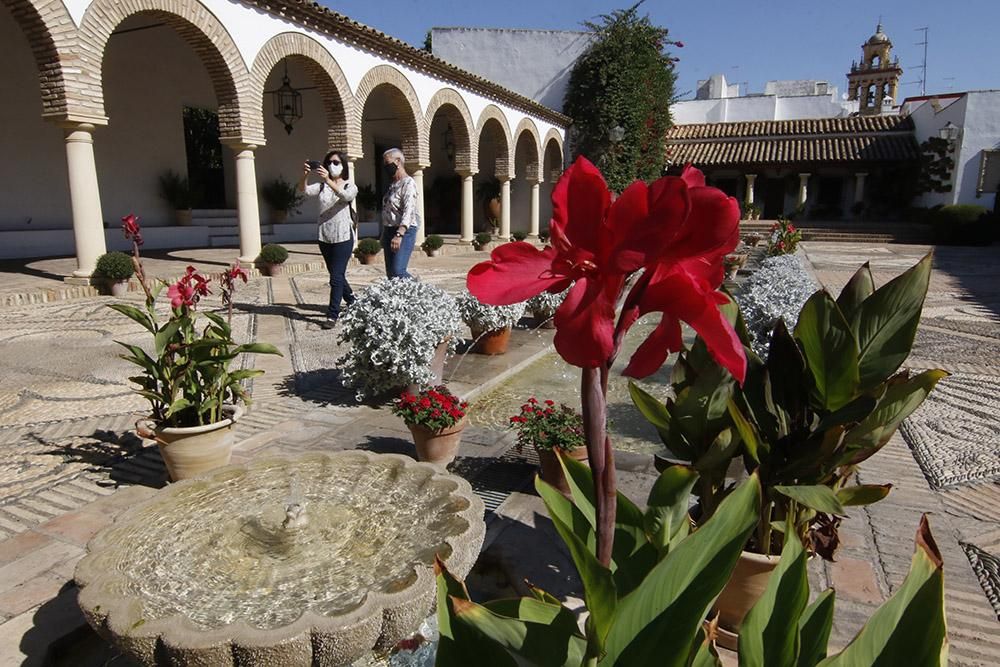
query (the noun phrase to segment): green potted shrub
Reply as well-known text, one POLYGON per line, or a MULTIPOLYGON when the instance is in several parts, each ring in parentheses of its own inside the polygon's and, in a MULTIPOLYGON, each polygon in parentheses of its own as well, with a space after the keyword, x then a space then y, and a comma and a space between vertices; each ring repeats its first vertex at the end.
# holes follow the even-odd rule
POLYGON ((256 262, 257 267, 261 271, 262 275, 269 276, 274 276, 280 273, 281 267, 288 258, 288 252, 283 246, 276 244, 266 244, 262 248, 256 262))
POLYGON ((814 293, 801 309, 791 331, 782 320, 772 329, 766 358, 759 357, 750 347, 749 335, 734 304, 725 307, 743 342, 749 366, 742 388, 711 357, 701 339, 680 354, 672 372, 673 397, 664 405, 633 384, 630 388, 637 407, 655 425, 673 458, 690 462, 700 477, 694 493, 699 497, 697 522, 702 523, 713 515, 733 487, 727 476, 731 459, 739 458, 747 471, 757 471, 762 489, 759 523, 751 535, 737 567, 733 586, 724 591, 718 602, 721 637, 731 639, 755 599, 742 595, 750 591, 761 592, 778 554, 792 535, 806 550, 831 561, 839 542, 837 531, 846 507, 867 505, 886 497, 892 485, 855 484, 858 466, 879 451, 946 373, 936 369, 914 374, 900 369, 912 346, 929 282, 931 255, 877 290, 867 263, 850 280, 836 300, 823 289, 814 293))
POLYGON ((92 278, 92 284, 98 289, 101 294, 121 297, 127 293, 129 281, 135 271, 131 255, 117 250, 103 254, 98 258, 92 278))
POLYGON ((552 400, 538 401, 535 397, 531 397, 520 408, 519 414, 511 417, 509 427, 516 432, 518 453, 526 446, 533 447, 538 455, 542 479, 569 498, 571 493, 568 482, 559 463, 559 455, 566 456, 585 463, 588 458, 583 431, 582 417, 575 409, 563 404, 558 405, 552 400))
POLYGON ((358 214, 361 221, 369 221, 369 216, 376 217, 381 200, 371 184, 359 186, 356 201, 359 208, 358 214))
POLYGON ((569 288, 559 293, 542 292, 529 299, 526 303, 527 310, 531 313, 535 321, 535 326, 538 328, 555 329, 554 316, 555 312, 564 301, 569 289, 569 288))
POLYGON ((494 234, 499 228, 499 222, 502 214, 501 205, 501 184, 498 178, 490 177, 483 180, 475 189, 475 197, 481 203, 484 217, 494 234))
POLYGON ((436 257, 438 254, 440 249, 444 244, 444 240, 442 236, 436 234, 432 234, 427 236, 421 246, 428 257, 436 257))
POLYGON ((159 177, 159 195, 175 212, 176 223, 181 226, 189 226, 191 222, 191 209, 193 205, 193 195, 188 179, 169 169, 159 177))
POLYGON ((750 221, 754 221, 759 220, 761 213, 761 208, 754 203, 743 203, 743 218, 750 221))
POLYGON ((488 249, 490 243, 492 242, 493 238, 492 234, 485 232, 479 232, 474 236, 473 245, 474 249, 478 251, 483 251, 488 249))
POLYGON ((465 289, 456 299, 461 319, 469 326, 472 336, 471 351, 481 354, 490 355, 504 354, 507 350, 512 328, 524 314, 525 308, 524 302, 503 306, 494 306, 483 303, 465 289))
POLYGON ((988 212, 986 208, 976 205, 958 204, 956 205, 947 205, 933 211, 929 215, 933 239, 936 244, 951 245, 989 245, 992 235, 987 223, 988 217, 988 212))
POLYGON ((285 223, 291 211, 299 212, 298 208, 304 200, 304 195, 297 190, 296 186, 279 176, 263 185, 260 191, 262 198, 271 211, 273 224, 285 223))
POLYGON ((378 239, 372 238, 362 238, 358 243, 353 253, 356 258, 363 264, 369 265, 374 263, 376 257, 381 250, 381 245, 378 239))
POLYGON ((527 237, 527 232, 522 230, 518 230, 511 233, 511 239, 515 241, 524 241, 527 237))

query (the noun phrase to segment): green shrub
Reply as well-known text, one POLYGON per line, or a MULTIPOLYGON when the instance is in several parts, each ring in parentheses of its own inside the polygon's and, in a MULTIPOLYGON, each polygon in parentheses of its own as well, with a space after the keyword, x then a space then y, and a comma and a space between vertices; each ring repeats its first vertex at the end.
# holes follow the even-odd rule
POLYGON ((187 210, 192 208, 192 202, 193 198, 188 179, 169 169, 159 177, 159 191, 160 197, 164 200, 175 210, 187 210))
POLYGON ((261 197, 272 211, 298 212, 298 208, 304 200, 304 195, 297 190, 296 186, 279 177, 265 183, 260 189, 261 197))
POLYGON ((356 250, 357 254, 364 255, 375 255, 381 250, 381 246, 379 240, 374 238, 363 238, 358 243, 356 250))
POLYGON ((475 235, 474 245, 480 248, 484 247, 491 242, 493 237, 490 233, 486 232, 481 232, 475 235))
POLYGON ((512 240, 519 241, 524 241, 527 237, 527 232, 519 230, 518 231, 514 231, 511 235, 512 240))
POLYGON ((989 244, 992 235, 988 222, 988 211, 984 207, 976 205, 960 204, 944 206, 937 210, 929 212, 929 217, 935 243, 941 244, 974 245, 989 244))
POLYGON ((96 264, 95 275, 113 281, 128 280, 134 273, 134 268, 131 256, 126 253, 118 251, 113 251, 102 255, 98 259, 96 264))
POLYGON ((428 235, 421 246, 425 250, 432 251, 441 248, 444 244, 444 240, 442 236, 436 234, 428 235))
POLYGON ((288 259, 288 252, 283 246, 276 244, 266 244, 261 250, 258 258, 261 262, 269 264, 282 264, 288 259))

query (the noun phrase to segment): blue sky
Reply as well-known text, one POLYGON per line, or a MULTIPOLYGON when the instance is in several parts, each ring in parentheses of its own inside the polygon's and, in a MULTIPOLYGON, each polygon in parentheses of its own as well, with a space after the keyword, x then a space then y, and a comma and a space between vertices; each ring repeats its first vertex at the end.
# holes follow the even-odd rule
MULTIPOLYGON (((693 91, 697 81, 713 73, 724 73, 731 82, 746 83, 750 92, 761 92, 767 79, 814 79, 830 81, 842 94, 846 89, 846 73, 853 59, 861 59, 860 45, 871 35, 880 16, 904 70, 902 96, 918 95, 923 47, 916 45, 924 34, 914 29, 929 26, 927 93, 1000 87, 1000 0, 953 0, 946 2, 923 0, 884 0, 880 2, 800 0, 702 0, 696 3, 647 0, 641 8, 654 22, 669 29, 672 37, 685 43, 679 51, 677 92, 693 91)), ((447 26, 562 29, 579 30, 582 22, 626 4, 593 0, 502 0, 496 3, 479 0, 352 0, 325 5, 414 45, 421 45, 428 28, 447 26)))

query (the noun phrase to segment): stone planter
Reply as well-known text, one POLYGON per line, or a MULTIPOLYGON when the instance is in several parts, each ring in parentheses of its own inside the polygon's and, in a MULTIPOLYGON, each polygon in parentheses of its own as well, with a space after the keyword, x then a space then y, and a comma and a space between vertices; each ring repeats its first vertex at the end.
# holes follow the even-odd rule
POLYGON ((234 444, 232 426, 244 413, 242 406, 225 406, 222 411, 229 417, 221 421, 206 425, 190 427, 161 427, 151 420, 141 420, 136 424, 139 435, 156 441, 172 482, 199 476, 204 473, 229 464, 234 444))
MULTIPOLYGON (((571 495, 570 488, 566 479, 561 465, 554 451, 536 448, 540 463, 542 480, 559 490, 568 499, 571 495)), ((585 446, 570 450, 563 450, 563 455, 585 463, 588 461, 588 452, 585 446)))
POLYGON ((717 641, 722 646, 731 650, 737 650, 738 631, 744 617, 760 598, 765 590, 772 572, 777 566, 780 560, 779 556, 767 556, 747 551, 743 551, 727 584, 717 599, 714 610, 719 613, 718 634, 717 641))
POLYGON ((438 257, 440 252, 440 249, 428 249, 424 249, 425 254, 429 257, 438 257))
POLYGON ((129 279, 119 280, 114 280, 106 278, 98 278, 93 281, 93 284, 98 290, 101 295, 117 297, 122 297, 127 294, 129 285, 129 279))
POLYGON ((360 253, 356 255, 361 264, 366 265, 370 265, 375 264, 378 254, 360 254, 360 253))
POLYGON ((258 268, 263 276, 273 277, 281 274, 283 265, 265 262, 258 262, 258 268))
POLYGON ((461 434, 466 425, 467 417, 463 417, 458 423, 451 427, 437 431, 432 431, 420 425, 412 424, 407 425, 413 437, 418 461, 442 465, 446 465, 452 462, 457 454, 461 438, 461 434))
POLYGON ((490 355, 497 355, 506 353, 511 333, 511 328, 506 326, 503 330, 484 332, 475 328, 470 328, 473 341, 471 351, 479 354, 490 355))

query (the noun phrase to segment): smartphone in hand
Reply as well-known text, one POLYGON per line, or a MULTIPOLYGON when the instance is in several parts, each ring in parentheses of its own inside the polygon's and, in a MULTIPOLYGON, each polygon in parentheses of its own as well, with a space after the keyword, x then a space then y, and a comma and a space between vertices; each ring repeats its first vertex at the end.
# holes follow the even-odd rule
POLYGON ((306 160, 306 163, 310 168, 314 170, 322 166, 321 162, 318 160, 306 160))

